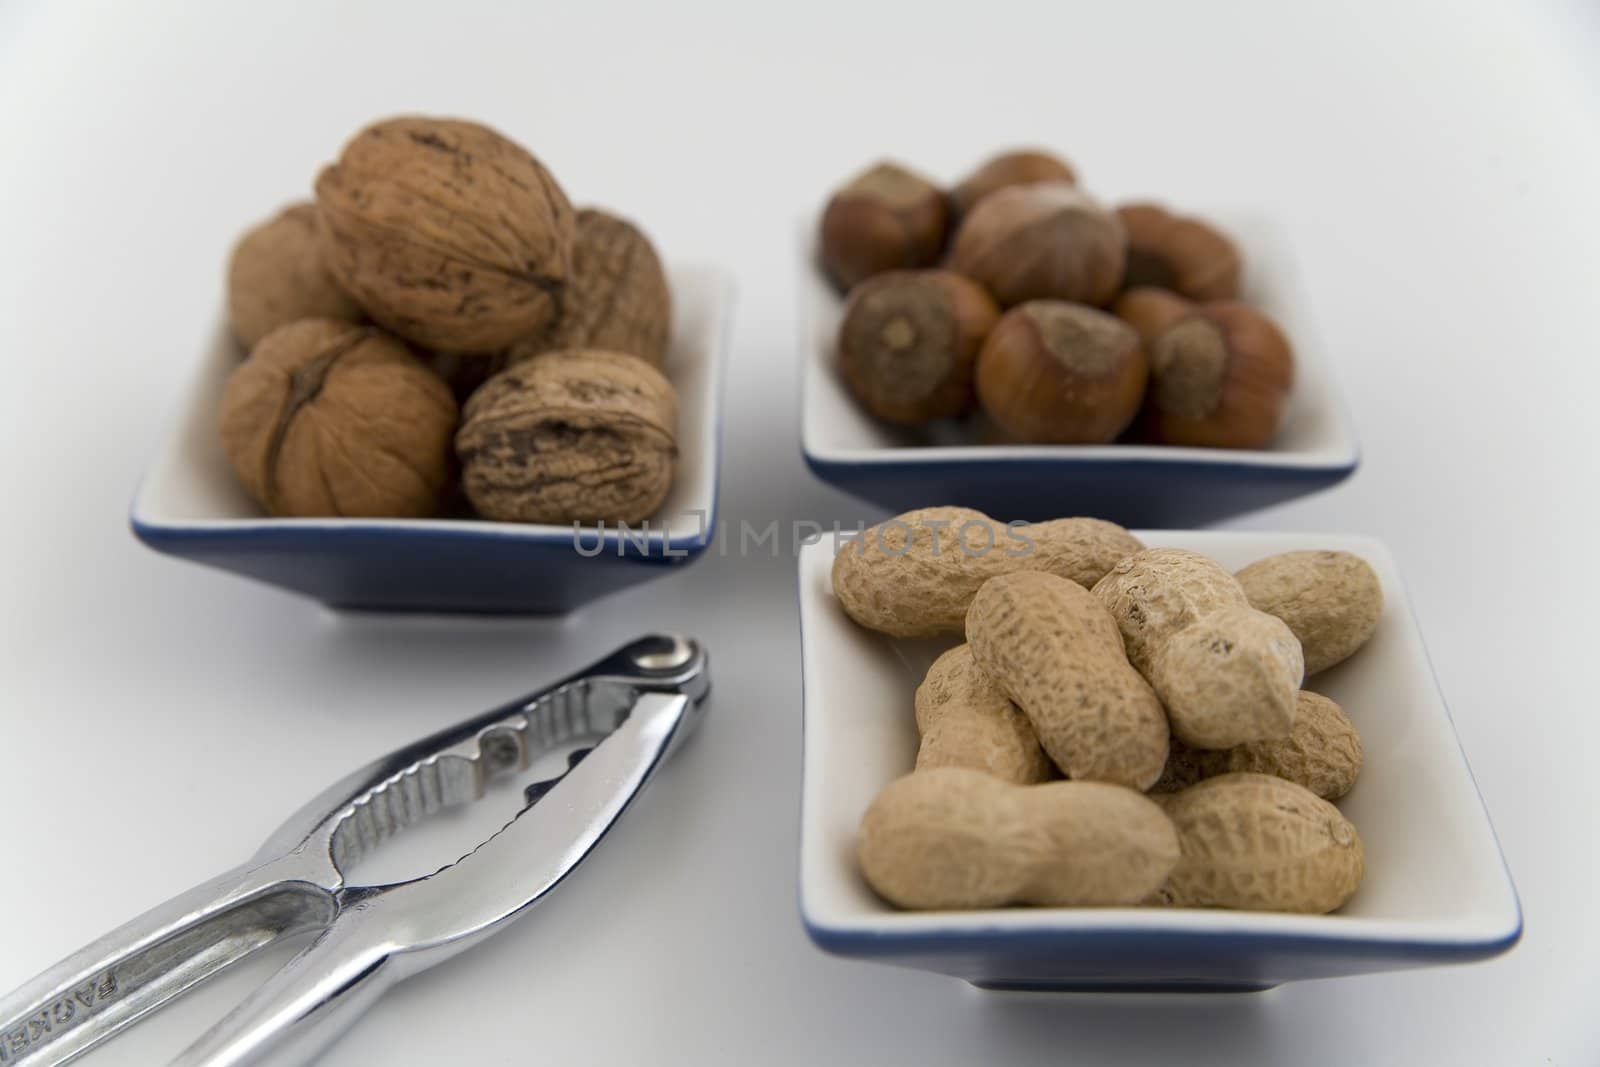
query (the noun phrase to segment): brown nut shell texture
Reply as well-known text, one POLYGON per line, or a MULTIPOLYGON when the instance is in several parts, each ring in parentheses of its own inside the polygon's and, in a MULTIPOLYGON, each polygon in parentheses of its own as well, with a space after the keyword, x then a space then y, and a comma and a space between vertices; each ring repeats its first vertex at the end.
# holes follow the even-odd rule
POLYGON ((633 354, 658 368, 664 367, 671 334, 672 298, 667 278, 656 249, 640 229, 627 220, 595 208, 578 211, 571 280, 565 296, 562 315, 547 331, 513 345, 510 355, 513 361, 558 349, 593 349, 633 354))
POLYGON ((1173 738, 1163 775, 1150 791, 1154 793, 1176 792, 1204 779, 1227 773, 1244 771, 1268 774, 1297 783, 1327 801, 1337 800, 1353 788, 1362 763, 1362 746, 1355 728, 1340 706, 1325 696, 1302 690, 1298 695, 1293 727, 1286 738, 1254 742, 1227 749, 1195 749, 1173 738))
POLYGON ((1055 777, 1053 765, 1040 747, 1038 738, 1027 718, 974 662, 970 646, 963 644, 945 652, 934 662, 915 694, 916 719, 921 739, 916 764, 918 770, 944 766, 966 767, 1021 784, 1040 782, 1055 777))
POLYGON ((1147 362, 1135 330, 1112 315, 1084 305, 1052 300, 1027 301, 1006 313, 984 343, 976 367, 976 389, 984 409, 1007 434, 1020 441, 1050 443, 1104 443, 1114 440, 1138 414, 1148 375, 1147 362))
POLYGON ((889 271, 867 279, 852 290, 841 321, 838 346, 839 370, 855 399, 872 414, 887 421, 912 424, 964 414, 973 404, 973 367, 984 340, 1000 315, 987 292, 971 280, 949 271, 889 271))
POLYGON ((547 353, 507 368, 477 390, 468 402, 456 441, 465 492, 479 514, 491 519, 535 523, 638 523, 657 511, 672 485, 678 401, 670 381, 638 357, 601 351, 577 350, 547 353))
POLYGON ((246 490, 273 516, 419 517, 435 514, 451 468, 450 440, 457 424, 457 408, 448 388, 399 342, 376 329, 329 320, 301 320, 270 333, 229 377, 224 389, 219 420, 223 447, 246 490))
POLYGON ((1252 608, 1237 580, 1216 562, 1181 548, 1148 549, 1121 561, 1093 588, 1120 628, 1130 661, 1150 683, 1166 708, 1174 737, 1200 748, 1223 748, 1286 736, 1291 729, 1304 668, 1298 641, 1283 621, 1252 608))
POLYGON ((323 170, 316 183, 326 261, 335 278, 377 322, 424 347, 444 351, 488 353, 542 330, 560 318, 572 264, 575 225, 573 209, 549 172, 526 150, 485 126, 463 121, 401 116, 365 128, 348 143, 338 161, 323 170))
POLYGON ((1203 301, 1233 299, 1239 295, 1242 264, 1237 248, 1225 235, 1203 220, 1174 214, 1158 204, 1140 202, 1122 205, 1116 210, 1129 236, 1125 286, 1154 286, 1174 291, 1190 299, 1203 301))
POLYGON ((1304 652, 1306 673, 1311 675, 1338 664, 1362 647, 1377 629, 1384 603, 1381 585, 1370 565, 1353 553, 1327 550, 1309 550, 1284 553, 1263 559, 1238 572, 1237 577, 1253 607, 1282 619, 1300 641, 1304 652))
POLYGON ((1119 220, 1084 192, 1062 181, 1006 187, 979 200, 957 231, 949 257, 949 267, 983 284, 1004 308, 1037 299, 1055 299, 1095 305, 1109 304, 1117 294, 1124 272, 1126 246, 1123 228, 1119 220))
POLYGON ((1020 570, 1037 570, 1059 575, 1088 588, 1122 559, 1142 549, 1141 543, 1120 526, 1100 519, 1074 517, 1033 524, 1003 524, 971 508, 937 507, 912 510, 869 528, 838 552, 832 568, 832 588, 846 614, 861 626, 901 638, 962 633, 970 601, 988 578, 1020 570))
POLYGON ((473 392, 509 364, 507 353, 490 354, 430 353, 421 357, 429 368, 449 386, 458 403, 464 405, 473 392))
POLYGON ((1115 621, 1094 595, 1072 581, 1041 572, 1019 572, 990 579, 977 593, 968 612, 966 630, 975 663, 1025 712, 1047 754, 1069 778, 1105 781, 1144 790, 1160 777, 1168 755, 1168 721, 1154 690, 1128 663, 1115 621))
POLYGON ((1118 622, 1130 662, 1148 677, 1158 650, 1177 632, 1202 617, 1225 607, 1249 603, 1237 580, 1221 566, 1201 554, 1178 548, 1151 548, 1129 555, 1111 569, 1092 589, 1118 622))
POLYGON ((929 266, 937 260, 946 240, 949 212, 944 192, 926 178, 896 163, 884 161, 864 171, 834 193, 825 208, 820 226, 820 256, 824 270, 838 288, 845 291, 874 274, 896 269, 911 269, 929 266))
POLYGON ((1018 149, 1001 153, 989 159, 960 182, 950 193, 952 209, 958 217, 964 216, 984 197, 1003 188, 1053 181, 1075 184, 1076 174, 1070 165, 1052 154, 1034 149, 1018 149))
POLYGON ((1242 772, 1220 775, 1160 799, 1178 831, 1183 857, 1153 902, 1182 907, 1212 907, 1319 914, 1336 910, 1356 891, 1364 870, 1364 849, 1355 828, 1334 806, 1297 784, 1269 775, 1242 772))
POLYGON ((1284 622, 1246 605, 1221 608, 1177 632, 1158 652, 1148 679, 1167 708, 1174 734, 1187 743, 1202 748, 1225 748, 1289 735, 1297 708, 1296 694, 1305 676, 1300 645, 1284 622))
POLYGON ((324 264, 314 203, 296 203, 243 235, 231 254, 227 278, 228 318, 236 338, 249 350, 276 328, 301 319, 320 318, 358 323, 366 317, 358 304, 338 286, 324 264))
POLYGON ((1196 304, 1176 294, 1160 288, 1141 286, 1127 289, 1118 298, 1112 308, 1112 312, 1137 332, 1143 345, 1148 346, 1171 326, 1194 312, 1196 304))
POLYGON ((1224 301, 1203 305, 1168 327, 1148 345, 1151 378, 1141 430, 1155 441, 1196 447, 1261 448, 1269 443, 1277 430, 1294 378, 1294 360, 1287 338, 1267 316, 1243 303, 1224 301))
POLYGON ((1029 904, 1054 907, 1136 905, 1153 894, 1179 861, 1180 847, 1173 827, 1157 803, 1133 790, 1098 782, 1052 782, 1026 786, 1008 783, 978 771, 949 767, 919 771, 890 783, 870 805, 863 818, 857 843, 857 858, 868 884, 891 904, 908 909, 964 909, 1029 904))

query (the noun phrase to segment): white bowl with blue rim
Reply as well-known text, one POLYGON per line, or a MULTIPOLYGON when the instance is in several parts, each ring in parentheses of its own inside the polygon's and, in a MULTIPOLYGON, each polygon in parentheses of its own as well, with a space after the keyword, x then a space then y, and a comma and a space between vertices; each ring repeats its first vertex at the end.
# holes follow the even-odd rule
POLYGON ((835 346, 844 301, 816 267, 814 227, 808 224, 801 240, 802 451, 807 465, 822 480, 895 513, 910 510, 928 501, 974 507, 998 519, 1034 521, 1064 515, 1095 515, 1129 525, 1193 527, 1330 487, 1354 473, 1360 458, 1355 434, 1309 311, 1309 303, 1283 239, 1261 221, 1218 213, 1217 220, 1241 246, 1246 261, 1245 299, 1266 311, 1287 332, 1296 358, 1296 377, 1278 433, 1266 449, 1241 450, 1127 443, 1100 445, 986 445, 981 419, 942 420, 920 427, 895 426, 873 418, 854 401, 836 370, 835 346))
POLYGON ((1354 551, 1374 566, 1387 600, 1376 636, 1349 660, 1308 680, 1307 687, 1331 697, 1346 710, 1363 739, 1364 764, 1354 789, 1337 803, 1363 838, 1367 869, 1356 894, 1335 914, 1323 915, 1165 908, 1016 908, 962 911, 901 912, 877 897, 856 868, 854 849, 859 820, 879 789, 912 769, 918 744, 913 694, 932 660, 953 642, 895 640, 859 627, 845 616, 831 590, 832 542, 805 546, 799 562, 804 695, 803 768, 799 899, 804 928, 819 947, 840 956, 950 974, 986 988, 1049 991, 1255 991, 1285 982, 1482 960, 1508 951, 1521 936, 1522 920, 1517 895, 1438 687, 1394 561, 1380 542, 1357 536, 1267 533, 1140 531, 1146 545, 1190 547, 1236 569, 1268 555, 1300 548, 1354 551))
POLYGON ((466 519, 286 519, 266 516, 240 486, 224 454, 217 429, 217 410, 224 382, 244 354, 225 326, 220 326, 193 379, 172 432, 136 494, 131 511, 132 532, 153 549, 307 595, 337 609, 485 613, 557 613, 661 575, 696 558, 709 544, 716 526, 723 381, 731 324, 733 287, 726 273, 711 267, 675 267, 668 271, 674 305, 673 335, 664 367, 679 397, 678 455, 672 488, 657 514, 630 529, 505 523, 466 519))

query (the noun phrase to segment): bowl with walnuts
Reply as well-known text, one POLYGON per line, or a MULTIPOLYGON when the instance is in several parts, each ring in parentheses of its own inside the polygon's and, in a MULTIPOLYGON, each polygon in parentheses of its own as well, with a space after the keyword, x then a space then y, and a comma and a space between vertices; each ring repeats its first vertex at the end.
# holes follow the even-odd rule
POLYGON ((518 613, 557 613, 686 563, 706 549, 716 525, 720 391, 732 294, 727 275, 711 266, 665 265, 640 227, 612 211, 574 206, 548 169, 524 147, 486 126, 458 120, 400 116, 359 130, 315 179, 313 199, 289 205, 243 234, 229 259, 225 316, 199 365, 176 426, 135 496, 130 522, 136 535, 152 548, 311 596, 340 609, 518 613))
POLYGON ((1429 664, 1395 561, 1379 541, 1351 535, 1126 529, 1095 517, 1008 524, 961 506, 903 512, 842 545, 806 545, 799 561, 804 698, 799 910, 812 941, 835 955, 945 973, 987 988, 1045 991, 1257 991, 1283 982, 1488 959, 1515 946, 1523 927, 1517 895, 1429 664))
POLYGON ((1354 472, 1360 458, 1352 427, 1317 339, 1291 257, 1273 228, 1247 215, 1198 216, 1147 200, 1108 205, 1085 191, 1073 167, 1053 154, 1029 149, 999 154, 948 188, 896 162, 877 163, 838 188, 803 232, 802 445, 807 464, 820 478, 894 511, 939 498, 1017 520, 1070 512, 1102 514, 1132 524, 1190 527, 1331 486, 1354 472))

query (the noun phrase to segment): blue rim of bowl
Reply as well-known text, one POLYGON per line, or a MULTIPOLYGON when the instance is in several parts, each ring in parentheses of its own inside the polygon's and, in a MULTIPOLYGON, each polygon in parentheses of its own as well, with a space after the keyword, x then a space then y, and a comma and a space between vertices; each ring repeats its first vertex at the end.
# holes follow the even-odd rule
POLYGON ((802 922, 810 939, 823 950, 840 955, 880 958, 902 955, 936 955, 965 950, 1016 951, 1030 956, 1114 947, 1153 954, 1162 951, 1181 952, 1196 949, 1230 952, 1258 949, 1281 952, 1332 953, 1350 957, 1377 958, 1397 957, 1439 963, 1470 962, 1498 956, 1515 946, 1523 934, 1523 920, 1519 906, 1514 925, 1503 933, 1481 938, 1442 938, 1433 939, 1229 930, 1156 930, 1113 926, 1091 929, 1068 929, 1047 925, 923 932, 843 929, 814 921, 807 910, 802 890, 800 905, 802 922))
POLYGON ((1318 482, 1351 476, 1360 465, 1360 448, 1353 448, 1348 457, 1320 464, 1260 461, 1242 457, 1237 460, 1187 458, 1177 455, 1110 457, 1073 456, 1070 446, 1062 446, 1060 454, 1029 456, 938 456, 939 447, 893 449, 856 458, 836 458, 821 456, 802 442, 802 454, 811 470, 866 470, 893 472, 955 470, 974 471, 1051 471, 1064 474, 1080 471, 1094 474, 1166 469, 1189 474, 1247 475, 1318 482))
POLYGON ((716 528, 719 490, 714 488, 712 506, 694 533, 686 536, 668 536, 666 531, 650 531, 642 547, 637 537, 624 538, 621 530, 493 523, 472 519, 389 520, 295 519, 203 520, 176 523, 145 520, 138 513, 137 498, 128 518, 135 537, 153 549, 175 544, 224 543, 245 545, 253 543, 313 542, 323 545, 380 540, 468 544, 488 542, 546 548, 584 549, 579 555, 625 558, 664 564, 679 563, 702 554, 712 542, 716 528))
POLYGON ((1400 956, 1419 961, 1442 963, 1479 961, 1506 953, 1519 942, 1524 931, 1524 916, 1519 895, 1498 836, 1462 744, 1415 615, 1408 587, 1398 565, 1393 568, 1405 595, 1406 610, 1456 746, 1457 753, 1471 783, 1511 901, 1513 920, 1507 929, 1485 937, 1385 937, 1335 932, 1319 933, 1225 930, 1157 930, 1113 926, 1091 929, 1068 929, 1048 924, 958 929, 933 932, 839 927, 814 920, 805 892, 805 789, 809 716, 806 696, 804 594, 796 566, 796 610, 801 649, 801 796, 798 839, 802 853, 796 881, 797 909, 808 937, 822 950, 842 956, 866 958, 944 954, 954 950, 1017 950, 1032 956, 1101 946, 1236 951, 1258 948, 1294 952, 1338 952, 1346 956, 1377 958, 1400 956))

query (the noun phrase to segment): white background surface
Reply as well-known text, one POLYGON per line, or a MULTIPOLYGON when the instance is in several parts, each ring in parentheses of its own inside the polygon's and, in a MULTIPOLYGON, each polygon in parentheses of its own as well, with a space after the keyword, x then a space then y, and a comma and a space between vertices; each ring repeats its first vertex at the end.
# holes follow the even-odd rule
MULTIPOLYGON (((1313 10, 1306 4, 1006 5, 670 4, 630 13, 596 4, 410 6, 10 4, 0 8, 0 459, 0 990, 15 986, 89 938, 246 855, 279 818, 338 774, 436 724, 499 701, 648 627, 689 628, 717 655, 714 717, 594 859, 535 916, 481 948, 395 991, 327 1059, 327 1063, 1056 1062, 1594 1064, 1600 1057, 1600 954, 1595 899, 1594 542, 1600 274, 1600 27, 1591 7, 1477 4, 1313 10), (557 623, 355 619, 143 550, 125 530, 125 507, 217 311, 223 260, 237 230, 308 188, 313 171, 366 119, 406 109, 477 116, 531 145, 575 197, 636 214, 672 258, 720 260, 741 278, 722 506, 732 522, 872 517, 806 475, 796 444, 793 217, 871 157, 893 153, 949 178, 994 146, 1039 141, 1064 150, 1096 192, 1258 208, 1291 235, 1365 445, 1362 472, 1339 490, 1239 521, 1237 526, 1370 532, 1390 543, 1407 575, 1441 681, 1523 898, 1528 932, 1513 954, 1485 965, 1301 985, 1237 1000, 1076 1000, 978 995, 956 981, 825 958, 804 939, 795 911, 799 704, 793 559, 726 555, 557 623)), ((264 976, 282 953, 228 976, 85 1063, 154 1063, 177 1049, 264 976)))

